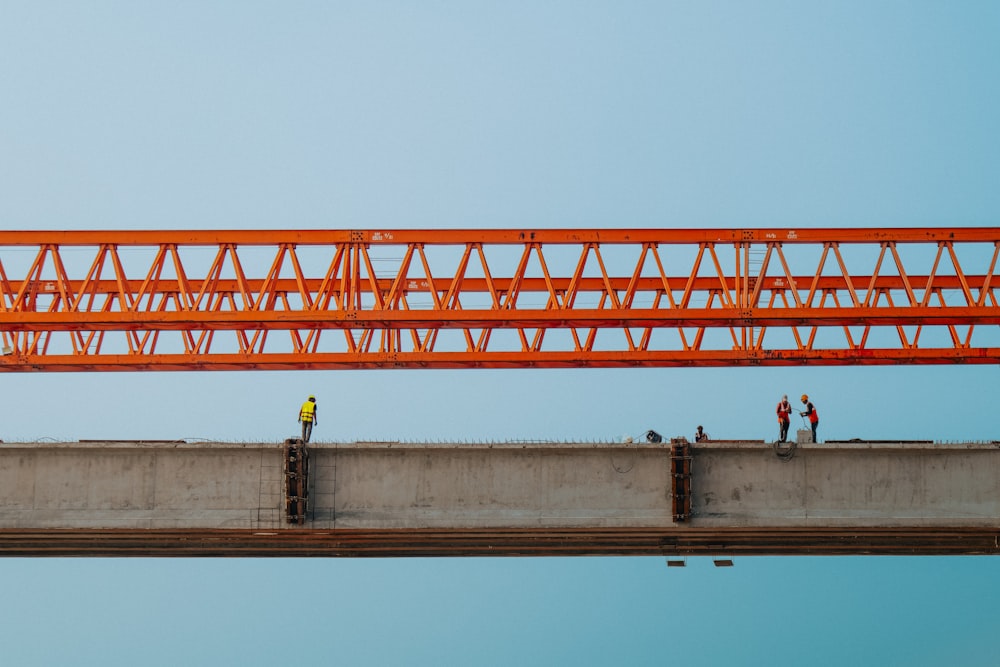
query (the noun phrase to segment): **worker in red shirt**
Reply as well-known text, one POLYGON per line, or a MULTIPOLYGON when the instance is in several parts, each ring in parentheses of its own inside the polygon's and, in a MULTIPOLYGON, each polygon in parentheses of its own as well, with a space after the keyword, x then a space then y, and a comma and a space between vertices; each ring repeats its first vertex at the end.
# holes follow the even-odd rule
POLYGON ((786 442, 790 423, 790 415, 793 411, 788 398, 785 394, 777 405, 776 411, 780 433, 779 442, 786 442))
POLYGON ((807 417, 809 418, 812 431, 812 439, 813 443, 818 442, 817 437, 817 429, 819 422, 818 413, 813 405, 809 400, 808 395, 804 394, 801 397, 801 402, 806 405, 806 409, 804 412, 800 412, 800 416, 807 417))

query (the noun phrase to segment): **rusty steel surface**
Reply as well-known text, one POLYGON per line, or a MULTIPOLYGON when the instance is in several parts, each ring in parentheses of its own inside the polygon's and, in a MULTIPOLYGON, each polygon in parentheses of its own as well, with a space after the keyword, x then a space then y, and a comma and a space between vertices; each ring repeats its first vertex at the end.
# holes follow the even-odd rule
POLYGON ((229 231, 0 231, 0 372, 393 368, 534 368, 591 367, 1000 363, 1000 282, 994 276, 1000 251, 1000 228, 813 229, 303 230, 229 231))
POLYGON ((959 527, 924 529, 835 528, 817 529, 701 529, 681 528, 668 531, 633 529, 384 530, 291 530, 269 531, 229 530, 0 530, 0 557, 69 556, 223 557, 232 556, 275 557, 354 557, 667 556, 884 555, 1000 555, 1000 527, 989 529, 959 527))
POLYGON ((304 443, 299 439, 287 439, 284 445, 284 461, 283 465, 285 501, 285 516, 287 523, 300 525, 306 523, 309 481, 309 453, 304 443))
POLYGON ((674 522, 685 522, 690 518, 691 510, 692 457, 689 443, 672 443, 670 460, 671 464, 672 513, 674 522))

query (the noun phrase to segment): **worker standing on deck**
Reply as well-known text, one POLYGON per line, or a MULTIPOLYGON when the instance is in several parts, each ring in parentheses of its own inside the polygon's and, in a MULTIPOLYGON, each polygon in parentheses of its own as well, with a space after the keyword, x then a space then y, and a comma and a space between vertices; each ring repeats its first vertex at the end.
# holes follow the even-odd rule
POLYGON ((785 394, 777 405, 776 412, 779 425, 780 435, 779 442, 786 442, 790 423, 790 415, 793 411, 788 398, 785 394))
POLYGON ((808 417, 809 419, 812 431, 812 439, 813 443, 818 442, 817 437, 817 429, 819 422, 818 413, 813 404, 809 400, 808 395, 804 394, 801 397, 801 402, 806 405, 806 409, 804 412, 800 412, 800 416, 808 417))
POLYGON ((708 441, 708 435, 703 430, 703 425, 698 425, 696 430, 695 437, 695 441, 697 442, 708 441))
POLYGON ((315 396, 310 395, 307 400, 301 406, 298 420, 302 426, 302 439, 304 443, 308 443, 310 438, 312 429, 314 425, 318 425, 318 420, 316 400, 315 396))

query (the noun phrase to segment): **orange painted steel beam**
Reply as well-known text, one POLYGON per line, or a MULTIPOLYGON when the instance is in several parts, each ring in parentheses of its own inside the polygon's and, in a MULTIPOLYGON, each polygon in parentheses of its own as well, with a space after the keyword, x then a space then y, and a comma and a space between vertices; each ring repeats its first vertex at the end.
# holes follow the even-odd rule
MULTIPOLYGON (((244 287, 255 293, 267 288, 279 294, 292 294, 303 286, 309 291, 316 291, 323 282, 317 278, 305 278, 301 284, 294 279, 282 278, 267 282, 258 278, 247 278, 243 284, 233 279, 219 279, 211 287, 218 294, 236 296, 244 287)), ((872 276, 819 276, 816 287, 819 291, 843 289, 848 281, 855 290, 867 290, 872 276)), ((518 286, 522 292, 545 292, 550 286, 558 292, 571 288, 570 278, 552 276, 548 279, 523 277, 518 286)), ((610 276, 606 279, 582 277, 577 283, 577 289, 584 292, 603 291, 609 284, 612 289, 625 291, 633 282, 631 278, 610 276)), ((67 284, 69 291, 75 294, 85 287, 90 292, 103 295, 119 293, 121 285, 115 280, 99 280, 85 284, 82 280, 70 279, 67 284)), ((438 277, 401 286, 401 291, 416 296, 433 291, 446 291, 451 287, 452 279, 438 277)), ((898 276, 876 276, 874 287, 879 290, 892 290, 905 289, 906 284, 926 284, 929 276, 909 276, 907 281, 898 276)), ((704 277, 694 276, 690 287, 697 292, 725 289, 734 290, 738 288, 734 278, 729 275, 721 285, 719 277, 704 277)), ((671 285, 684 285, 690 276, 673 275, 663 278, 639 277, 634 286, 637 291, 661 290, 664 281, 671 285)), ((963 282, 958 276, 940 275, 933 278, 933 288, 941 290, 963 289, 963 282)), ((29 290, 36 294, 56 294, 57 283, 50 280, 38 280, 29 282, 29 290)), ((486 292, 490 287, 484 278, 466 277, 463 281, 463 290, 469 293, 486 292)), ((784 277, 769 277, 760 278, 762 288, 768 290, 789 289, 789 283, 784 277)), ((183 288, 177 280, 159 280, 158 291, 162 294, 180 294, 183 288)), ((513 279, 494 276, 492 280, 493 288, 501 294, 511 290, 513 279)), ((393 286, 393 279, 376 277, 377 291, 388 292, 393 286)), ((793 278, 794 284, 805 285, 813 283, 814 276, 797 275, 793 278)), ((195 293, 205 287, 205 280, 190 278, 189 286, 195 293)), ((972 284, 984 284, 985 276, 965 276, 965 281, 972 284)))
POLYGON ((153 370, 341 368, 584 367, 727 365, 998 363, 1000 356, 1000 282, 995 277, 1000 246, 1000 228, 910 228, 906 229, 554 230, 357 230, 0 232, 0 371, 153 370))
POLYGON ((93 312, 83 322, 76 312, 0 313, 0 326, 9 331, 22 332, 68 331, 171 331, 192 329, 215 331, 259 329, 273 331, 304 329, 377 329, 384 330, 494 328, 541 329, 590 328, 716 327, 735 328, 750 326, 782 327, 807 326, 819 322, 826 326, 1000 325, 1000 309, 957 307, 945 309, 931 307, 841 308, 835 310, 819 308, 755 308, 733 309, 690 308, 681 310, 635 309, 622 310, 578 309, 567 311, 529 310, 461 310, 451 312, 447 321, 441 322, 441 313, 429 310, 335 311, 288 311, 130 312, 93 312))
POLYGON ((209 354, 103 355, 47 355, 42 368, 19 368, 1 370, 78 372, 93 371, 320 370, 387 369, 541 368, 556 369, 581 368, 796 366, 807 365, 847 366, 854 365, 881 365, 1000 364, 1000 350, 981 348, 962 350, 934 348, 901 350, 894 349, 718 351, 626 352, 600 351, 582 356, 575 352, 543 352, 531 354, 531 365, 525 364, 525 355, 514 352, 497 352, 486 355, 486 361, 470 361, 470 355, 462 352, 406 353, 359 352, 354 354, 328 353, 209 354))
POLYGON ((441 245, 458 245, 466 243, 503 244, 520 244, 532 242, 552 244, 608 243, 615 244, 666 243, 736 243, 740 242, 821 243, 832 241, 839 243, 880 243, 995 242, 999 227, 957 227, 953 228, 810 228, 658 229, 454 229, 426 230, 161 230, 16 230, 0 232, 2 246, 39 246, 50 243, 66 246, 98 246, 104 244, 123 246, 153 246, 161 244, 214 246, 224 244, 275 246, 283 243, 317 245, 360 243, 372 245, 394 245, 418 243, 441 245))

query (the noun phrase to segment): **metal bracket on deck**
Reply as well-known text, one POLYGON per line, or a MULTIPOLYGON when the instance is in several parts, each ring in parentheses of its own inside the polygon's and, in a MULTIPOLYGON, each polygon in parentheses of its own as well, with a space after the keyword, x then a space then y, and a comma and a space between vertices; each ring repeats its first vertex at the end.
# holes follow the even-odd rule
POLYGON ((689 443, 685 442, 680 443, 674 442, 671 446, 672 509, 674 522, 684 522, 691 516, 691 466, 692 460, 689 443))
POLYGON ((309 456, 305 443, 300 439, 286 439, 284 447, 284 455, 285 505, 286 519, 289 524, 304 524, 307 507, 309 456))

